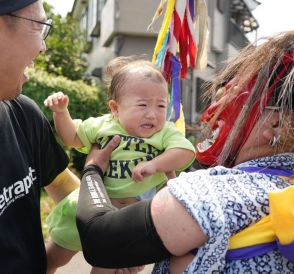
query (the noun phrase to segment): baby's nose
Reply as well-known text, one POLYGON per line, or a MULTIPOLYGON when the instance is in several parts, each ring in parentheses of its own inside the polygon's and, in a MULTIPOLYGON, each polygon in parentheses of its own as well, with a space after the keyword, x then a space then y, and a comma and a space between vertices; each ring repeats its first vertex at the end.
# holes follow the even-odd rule
POLYGON ((150 119, 155 119, 156 115, 155 111, 154 111, 151 109, 146 112, 146 117, 150 119))

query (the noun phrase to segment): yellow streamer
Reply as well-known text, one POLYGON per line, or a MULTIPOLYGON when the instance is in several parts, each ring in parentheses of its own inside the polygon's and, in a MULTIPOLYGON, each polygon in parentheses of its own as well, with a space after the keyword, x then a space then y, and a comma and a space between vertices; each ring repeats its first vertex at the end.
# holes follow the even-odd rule
POLYGON ((175 121, 175 126, 184 136, 185 134, 185 122, 183 110, 182 105, 181 103, 180 108, 180 116, 176 122, 175 121))
POLYGON ((163 44, 164 39, 171 21, 171 20, 173 13, 175 4, 175 0, 168 0, 167 8, 166 11, 165 16, 163 21, 162 26, 158 35, 158 37, 155 48, 152 60, 153 63, 155 63, 156 59, 156 57, 161 48, 163 44))

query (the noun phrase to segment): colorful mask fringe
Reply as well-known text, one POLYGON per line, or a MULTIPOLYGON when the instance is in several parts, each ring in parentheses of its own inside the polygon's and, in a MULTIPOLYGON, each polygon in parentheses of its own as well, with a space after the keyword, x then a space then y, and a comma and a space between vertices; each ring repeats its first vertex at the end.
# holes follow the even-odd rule
POLYGON ((170 95, 170 102, 168 110, 167 120, 174 121, 177 127, 184 133, 185 127, 184 117, 181 104, 181 84, 180 80, 186 78, 189 67, 201 69, 206 68, 207 62, 208 27, 208 20, 206 4, 204 0, 162 0, 154 16, 151 25, 147 28, 149 29, 157 18, 161 15, 166 4, 166 10, 161 29, 159 33, 152 60, 162 71, 171 88, 170 95), (196 38, 196 33, 198 33, 199 42, 197 47, 196 38))
MULTIPOLYGON (((229 94, 227 90, 231 90, 233 80, 225 85, 223 95, 219 101, 215 102, 203 113, 201 118, 203 122, 209 123, 212 130, 211 138, 197 145, 197 160, 202 163, 210 166, 219 164, 229 166, 234 165, 234 160, 240 149, 245 143, 256 122, 259 118, 265 106, 267 105, 270 98, 281 83, 290 81, 285 79, 293 77, 293 73, 287 71, 293 69, 294 52, 286 51, 280 59, 276 60, 270 60, 248 84, 247 86, 240 90, 238 94, 229 94), (222 108, 218 108, 222 105, 222 108)), ((285 86, 277 97, 279 105, 285 101, 292 101, 292 88, 285 86)), ((288 108, 284 104, 284 109, 288 108)))

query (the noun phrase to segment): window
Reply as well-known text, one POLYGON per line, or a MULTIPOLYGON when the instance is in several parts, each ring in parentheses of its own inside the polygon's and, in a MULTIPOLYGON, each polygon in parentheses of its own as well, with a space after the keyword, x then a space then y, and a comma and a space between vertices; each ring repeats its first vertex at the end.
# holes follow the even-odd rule
POLYGON ((88 8, 84 9, 81 16, 80 25, 81 30, 83 30, 84 31, 85 29, 85 34, 87 38, 88 32, 88 24, 87 20, 88 22, 87 13, 87 9, 88 8))
POLYGON ((96 1, 98 0, 89 0, 88 5, 88 35, 89 37, 94 28, 96 24, 97 12, 97 6, 96 1))
POLYGON ((103 8, 105 4, 105 0, 97 0, 97 21, 101 21, 101 15, 103 8))
POLYGON ((227 4, 229 3, 225 0, 217 0, 217 7, 220 13, 224 14, 226 9, 226 4, 227 4))
POLYGON ((196 88, 196 93, 195 100, 196 98, 195 108, 195 112, 200 113, 202 113, 204 109, 205 110, 208 105, 209 102, 206 102, 203 97, 204 91, 204 87, 203 85, 206 81, 199 77, 198 76, 195 80, 196 88))

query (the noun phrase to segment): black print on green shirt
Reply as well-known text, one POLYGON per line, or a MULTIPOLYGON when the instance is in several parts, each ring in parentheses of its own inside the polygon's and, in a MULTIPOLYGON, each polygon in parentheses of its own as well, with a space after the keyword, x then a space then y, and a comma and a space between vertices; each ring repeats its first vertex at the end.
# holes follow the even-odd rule
MULTIPOLYGON (((157 156, 163 152, 149 144, 145 143, 144 139, 136 137, 120 135, 121 139, 121 144, 122 150, 126 151, 126 158, 128 155, 127 151, 134 152, 143 153, 145 156, 130 160, 110 160, 108 169, 105 175, 110 178, 121 179, 126 179, 132 177, 132 169, 139 163, 143 161, 149 161, 157 156)), ((111 140, 113 136, 108 136, 107 141, 100 139, 98 141, 105 143, 103 147, 111 140)))

